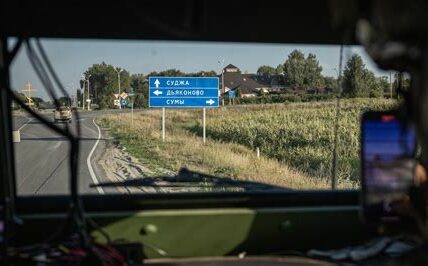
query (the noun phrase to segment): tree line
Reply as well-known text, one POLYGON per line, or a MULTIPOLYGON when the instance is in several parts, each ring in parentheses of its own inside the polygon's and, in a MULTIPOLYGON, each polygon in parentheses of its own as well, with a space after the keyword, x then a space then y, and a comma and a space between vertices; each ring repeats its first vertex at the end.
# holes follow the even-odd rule
MULTIPOLYGON (((259 67, 257 71, 257 75, 267 76, 278 75, 282 76, 283 85, 288 87, 311 88, 326 87, 332 89, 332 91, 338 92, 339 85, 337 77, 322 76, 322 68, 315 54, 310 53, 306 56, 299 50, 293 50, 288 56, 285 62, 275 67, 264 65, 259 67)), ((347 97, 383 97, 384 93, 390 91, 390 84, 387 76, 376 77, 374 73, 367 68, 362 59, 358 54, 353 54, 346 63, 342 75, 342 96, 347 97)), ((397 81, 397 74, 395 74, 393 88, 395 92, 398 86, 397 81)))
MULTIPOLYGON (((114 101, 114 94, 119 93, 118 86, 119 72, 121 92, 127 92, 134 91, 137 95, 134 102, 135 108, 147 107, 148 103, 148 76, 208 77, 219 75, 214 71, 202 71, 191 73, 186 73, 176 69, 170 69, 158 72, 154 71, 147 74, 138 73, 134 74, 129 73, 126 69, 121 69, 109 64, 102 62, 103 63, 91 65, 84 73, 85 79, 80 80, 80 89, 77 90, 76 95, 81 102, 82 100, 82 91, 85 87, 85 96, 87 93, 87 82, 84 81, 89 79, 89 93, 93 103, 98 104, 100 108, 112 108, 114 101)), ((264 76, 271 76, 276 75, 280 77, 280 80, 285 87, 297 87, 307 89, 325 87, 329 88, 334 92, 338 92, 339 85, 336 77, 322 76, 322 68, 315 54, 310 53, 306 56, 299 50, 294 50, 288 56, 284 63, 275 67, 264 65, 260 66, 257 71, 257 75, 264 76)), ((368 69, 359 55, 355 54, 346 62, 343 72, 342 83, 342 97, 383 97, 385 93, 390 90, 390 84, 387 77, 376 77, 374 73, 368 69)), ((393 86, 395 92, 398 86, 398 77, 396 73, 393 86)), ((410 81, 404 78, 404 84, 408 84, 410 81)))
POLYGON ((215 76, 218 74, 214 71, 201 71, 193 73, 185 73, 176 69, 170 69, 158 72, 154 71, 145 75, 141 73, 131 74, 125 69, 116 68, 112 65, 103 62, 100 64, 95 64, 88 68, 84 73, 85 79, 80 80, 80 87, 82 88, 77 90, 76 94, 79 100, 82 101, 82 90, 85 89, 84 93, 87 95, 87 87, 88 83, 84 80, 89 80, 89 93, 93 103, 98 104, 100 108, 114 108, 114 95, 119 93, 119 74, 120 76, 120 92, 129 92, 133 91, 136 95, 134 102, 134 107, 139 108, 147 107, 148 103, 148 76, 182 76, 192 77, 215 76))

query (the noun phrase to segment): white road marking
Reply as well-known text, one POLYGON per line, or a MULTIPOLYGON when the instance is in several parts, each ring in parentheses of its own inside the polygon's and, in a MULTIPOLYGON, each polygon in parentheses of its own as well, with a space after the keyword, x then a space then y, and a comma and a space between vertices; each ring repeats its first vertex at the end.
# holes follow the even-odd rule
POLYGON ((23 128, 29 124, 32 120, 32 118, 26 118, 29 120, 19 128, 18 127, 18 131, 22 130, 23 128))
MULTIPOLYGON (((92 179, 95 185, 99 184, 99 182, 95 175, 94 171, 91 164, 91 159, 92 155, 96 148, 98 144, 101 137, 101 132, 99 127, 95 122, 95 118, 93 118, 93 124, 97 127, 98 131, 98 136, 97 140, 91 150, 87 158, 87 165, 92 179)), ((104 192, 102 188, 97 186, 97 189, 100 194, 104 194, 104 192)))

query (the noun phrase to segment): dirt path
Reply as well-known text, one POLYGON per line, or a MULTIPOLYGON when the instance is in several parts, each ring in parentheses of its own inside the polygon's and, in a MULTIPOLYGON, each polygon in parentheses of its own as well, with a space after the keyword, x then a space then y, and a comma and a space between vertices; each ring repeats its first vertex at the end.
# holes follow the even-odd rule
MULTIPOLYGON (((125 187, 117 187, 117 190, 121 193, 131 194, 132 193, 165 193, 189 191, 189 188, 177 187, 172 184, 156 177, 158 173, 164 173, 161 175, 170 176, 175 175, 175 173, 166 169, 150 169, 142 164, 138 159, 128 153, 125 149, 118 146, 112 141, 107 141, 105 147, 104 152, 98 157, 97 164, 98 169, 101 171, 103 176, 110 182, 122 182, 127 181, 131 182, 137 180, 141 181, 142 185, 125 187)), ((108 136, 109 134, 108 129, 103 128, 103 136, 108 136)))
MULTIPOLYGON (((120 182, 130 180, 137 178, 143 178, 146 176, 151 175, 154 173, 149 169, 140 164, 137 159, 130 155, 126 152, 120 149, 114 145, 109 143, 106 147, 105 151, 101 157, 98 162, 99 165, 102 169, 106 176, 106 178, 112 182, 120 182)), ((153 192, 157 192, 155 188, 149 187, 118 187, 118 190, 122 193, 130 193, 153 192)))
MULTIPOLYGON (((124 150, 111 143, 108 143, 105 148, 105 152, 100 157, 98 161, 98 166, 107 180, 111 182, 121 182, 128 181, 130 182, 138 180, 138 186, 122 187, 117 187, 119 193, 131 194, 132 193, 170 193, 197 192, 206 191, 200 186, 177 182, 170 182, 160 177, 152 170, 140 163, 138 159, 134 157, 124 150)), ((156 169, 156 173, 163 172, 163 176, 173 176, 175 173, 165 169, 156 169)))

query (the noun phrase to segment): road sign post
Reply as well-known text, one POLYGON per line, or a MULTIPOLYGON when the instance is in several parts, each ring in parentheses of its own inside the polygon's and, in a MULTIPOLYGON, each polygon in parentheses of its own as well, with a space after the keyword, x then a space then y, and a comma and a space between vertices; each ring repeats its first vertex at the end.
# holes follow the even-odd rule
POLYGON ((165 107, 163 107, 162 110, 162 140, 165 141, 165 107))
POLYGON ((203 108, 203 143, 206 143, 206 108, 203 108))
POLYGON ((219 79, 216 77, 149 77, 149 108, 162 107, 162 139, 165 140, 165 108, 203 108, 203 141, 206 142, 206 132, 205 128, 206 120, 206 108, 212 108, 219 107, 219 79))
POLYGON ((149 77, 149 107, 164 107, 168 108, 179 107, 218 107, 219 103, 218 88, 219 81, 217 77, 196 78, 194 77, 149 77))

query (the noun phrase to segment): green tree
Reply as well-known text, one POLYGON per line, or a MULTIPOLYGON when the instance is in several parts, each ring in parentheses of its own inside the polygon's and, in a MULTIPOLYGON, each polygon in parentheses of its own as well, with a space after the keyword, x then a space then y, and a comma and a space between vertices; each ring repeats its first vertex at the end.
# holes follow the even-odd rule
POLYGON ((60 97, 58 100, 58 104, 59 102, 60 106, 71 106, 71 98, 63 96, 64 97, 60 97))
POLYGON ((383 94, 373 72, 369 71, 366 67, 362 59, 358 54, 354 54, 348 61, 345 67, 343 75, 343 92, 345 96, 350 97, 379 97, 383 94))
POLYGON ((283 64, 279 64, 276 68, 275 70, 275 74, 279 75, 283 75, 284 73, 284 66, 283 64))
POLYGON ((286 76, 285 78, 288 85, 300 86, 304 86, 305 78, 305 73, 306 61, 303 53, 299 50, 294 50, 289 54, 287 59, 284 64, 284 71, 286 76))
POLYGON ((321 72, 322 72, 322 68, 319 64, 319 62, 315 54, 309 53, 309 54, 305 60, 304 75, 304 85, 309 88, 322 86, 324 82, 321 72))
POLYGON ((287 59, 283 66, 283 71, 285 75, 285 80, 287 85, 303 87, 307 88, 311 88, 320 86, 324 85, 324 81, 321 73, 323 68, 319 64, 319 62, 315 54, 309 53, 306 59, 304 55, 300 50, 294 50, 289 54, 287 59))
POLYGON ((393 79, 394 77, 394 80, 392 84, 393 90, 393 97, 398 97, 398 94, 399 88, 401 85, 401 89, 405 91, 409 89, 411 84, 411 80, 409 76, 407 76, 403 73, 395 73, 393 79))
POLYGON ((263 65, 259 67, 257 71, 257 75, 262 76, 271 76, 276 74, 276 69, 270 66, 266 65, 263 65))
POLYGON ((180 71, 181 70, 173 69, 169 69, 159 72, 155 72, 157 71, 152 72, 147 75, 148 77, 151 76, 156 76, 173 77, 183 77, 187 75, 185 73, 180 71))
POLYGON ((32 97, 32 99, 36 106, 40 106, 39 105, 44 103, 44 100, 42 98, 38 97, 32 97))
POLYGON ((370 71, 368 71, 367 75, 366 73, 367 81, 367 86, 369 93, 369 97, 374 98, 380 98, 384 96, 384 83, 379 81, 381 80, 380 79, 375 77, 374 73, 370 71))
POLYGON ((190 77, 216 77, 217 75, 217 73, 216 72, 211 70, 212 71, 201 71, 194 73, 189 73, 185 74, 185 76, 190 77))
POLYGON ((383 95, 390 95, 390 87, 389 78, 387 76, 377 77, 377 81, 379 85, 379 89, 382 91, 383 95))
POLYGON ((134 74, 132 75, 131 76, 131 80, 130 85, 133 89, 136 94, 136 97, 134 101, 134 107, 137 108, 144 108, 148 107, 148 81, 146 77, 142 74, 134 74))
POLYGON ((337 93, 339 91, 338 88, 338 81, 334 77, 330 77, 327 76, 323 77, 323 83, 325 87, 329 90, 334 93, 337 93))
POLYGON ((81 89, 77 89, 76 92, 77 104, 79 105, 81 104, 82 98, 82 91, 81 89), (79 103, 80 101, 80 104, 79 103))
MULTIPOLYGON (((114 66, 113 66, 104 62, 100 64, 95 64, 91 66, 88 70, 84 72, 84 75, 87 80, 89 76, 89 85, 90 83, 89 93, 93 103, 97 104, 102 108, 114 107, 114 94, 118 94, 118 75, 114 66)), ((120 78, 121 92, 130 92, 130 76, 129 72, 123 69, 120 73, 120 78)), ((85 97, 86 99, 87 87, 87 82, 85 85, 85 97)), ((83 80, 81 80, 81 84, 83 84, 83 80)))

